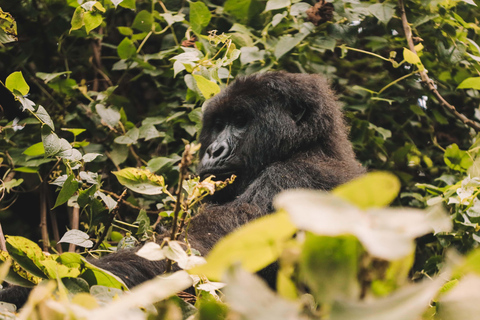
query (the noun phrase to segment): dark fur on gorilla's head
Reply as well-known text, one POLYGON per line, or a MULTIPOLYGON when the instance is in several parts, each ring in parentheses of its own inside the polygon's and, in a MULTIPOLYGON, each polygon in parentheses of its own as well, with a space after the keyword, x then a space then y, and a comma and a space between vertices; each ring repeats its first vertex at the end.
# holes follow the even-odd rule
MULTIPOLYGON (((228 172, 238 175, 235 184, 213 197, 212 201, 221 203, 232 200, 245 191, 266 167, 275 162, 283 162, 303 152, 307 152, 316 157, 321 156, 336 161, 354 161, 355 157, 350 143, 347 138, 347 131, 340 108, 337 106, 336 99, 325 79, 319 75, 299 74, 291 74, 284 72, 270 72, 262 74, 240 77, 219 94, 207 102, 203 120, 204 126, 199 140, 202 145, 199 158, 204 158, 207 149, 217 138, 223 128, 228 124, 242 127, 241 137, 237 137, 233 134, 228 143, 232 144, 230 158, 226 160, 233 165, 228 172)), ((205 172, 218 175, 218 172, 213 171, 201 161, 198 172, 205 176, 205 172)), ((218 170, 218 163, 214 163, 213 167, 218 170)), ((227 178, 224 174, 220 173, 220 178, 227 178)))

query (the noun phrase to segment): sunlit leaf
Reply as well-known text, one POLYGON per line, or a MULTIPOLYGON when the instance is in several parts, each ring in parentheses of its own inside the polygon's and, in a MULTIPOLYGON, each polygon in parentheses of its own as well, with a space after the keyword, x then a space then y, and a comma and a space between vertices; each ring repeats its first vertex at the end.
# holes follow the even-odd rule
POLYGON ((21 71, 16 71, 18 72, 14 72, 7 77, 5 81, 5 85, 10 91, 14 92, 14 90, 18 91, 20 94, 24 96, 28 94, 30 88, 28 84, 26 82, 21 71))
POLYGON ((480 90, 480 77, 471 77, 462 81, 457 88, 458 89, 473 89, 480 90))
POLYGON ((215 82, 211 81, 200 75, 194 74, 193 75, 197 85, 205 99, 209 99, 211 98, 220 92, 220 88, 215 82))
POLYGON ((232 264, 239 263, 246 271, 254 272, 259 270, 274 262, 279 256, 282 247, 285 241, 291 237, 297 230, 285 213, 276 213, 253 221, 221 239, 207 256, 207 264, 202 265, 194 268, 189 271, 192 274, 204 274, 208 279, 219 281, 224 273, 232 264))
POLYGON ((211 14, 207 6, 201 1, 195 2, 190 2, 190 25, 193 31, 198 34, 201 34, 202 30, 208 25, 211 19, 211 14))
POLYGON ((126 168, 119 171, 111 172, 114 173, 121 184, 134 191, 140 193, 144 194, 155 195, 163 193, 163 188, 165 187, 164 178, 161 176, 156 175, 148 170, 135 168, 126 168))

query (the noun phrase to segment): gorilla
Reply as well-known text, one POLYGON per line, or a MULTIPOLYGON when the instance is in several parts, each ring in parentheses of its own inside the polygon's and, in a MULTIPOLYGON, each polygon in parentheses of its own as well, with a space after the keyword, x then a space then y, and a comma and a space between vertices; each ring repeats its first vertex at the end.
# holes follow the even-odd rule
MULTIPOLYGON (((198 174, 203 178, 213 175, 218 179, 225 179, 234 174, 238 177, 233 183, 209 198, 199 214, 191 220, 188 235, 189 244, 205 256, 218 240, 249 221, 270 213, 274 210, 272 203, 274 196, 283 190, 301 188, 329 190, 360 175, 365 171, 355 157, 351 144, 348 140, 346 126, 336 100, 325 79, 317 75, 281 73, 280 71, 240 77, 220 93, 207 102, 203 117, 203 128, 199 137, 201 145, 198 174)), ((137 285, 165 271, 166 261, 150 261, 137 256, 134 250, 124 250, 90 262, 117 275, 130 287, 137 285)), ((0 292, 0 299, 20 305, 26 300, 25 290, 9 290, 17 287, 12 287, 0 292)), ((261 273, 270 285, 274 285, 274 266, 261 273)), ((169 235, 163 234, 158 237, 159 242, 169 235)))

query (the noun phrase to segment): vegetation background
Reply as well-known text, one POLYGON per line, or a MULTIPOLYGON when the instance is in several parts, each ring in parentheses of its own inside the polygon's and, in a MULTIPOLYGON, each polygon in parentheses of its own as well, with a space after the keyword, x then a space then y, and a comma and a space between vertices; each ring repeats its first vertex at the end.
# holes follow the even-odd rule
MULTIPOLYGON (((356 1, 238 0, 187 1, 169 0, 26 0, 16 1, 0 0, 0 218, 3 234, 26 237, 38 243, 42 249, 20 237, 0 237, 3 254, 2 279, 30 286, 44 279, 43 288, 19 315, 25 317, 97 317, 129 314, 136 318, 183 319, 320 319, 393 319, 472 319, 480 312, 477 302, 480 265, 478 246, 480 239, 480 173, 476 159, 479 150, 480 94, 479 0, 356 1), (99 281, 102 272, 68 251, 101 256, 114 247, 121 249, 149 239, 164 228, 181 228, 195 212, 195 206, 215 185, 200 185, 197 178, 185 179, 196 168, 191 156, 201 127, 202 103, 240 75, 275 70, 322 74, 331 82, 351 128, 350 136, 359 159, 371 171, 386 171, 394 174, 374 174, 335 193, 361 208, 332 204, 359 219, 358 209, 393 206, 447 212, 454 226, 428 231, 408 231, 419 223, 414 209, 400 219, 407 224, 391 244, 383 238, 364 238, 350 227, 333 235, 310 229, 296 220, 293 228, 280 212, 256 228, 266 235, 260 239, 251 233, 232 240, 243 244, 245 268, 252 273, 280 257, 283 271, 276 294, 263 286, 255 276, 234 267, 223 281, 229 283, 223 294, 216 291, 221 285, 201 277, 195 284, 195 294, 183 299, 167 297, 190 286, 184 274, 170 284, 156 284, 156 294, 147 288, 130 294, 149 306, 139 309, 131 297, 131 304, 105 303, 121 292, 125 287, 118 280, 99 281), (247 263, 263 255, 250 250, 267 247, 267 239, 283 248, 252 266, 247 263), (411 250, 404 254, 398 243, 418 237, 415 259, 411 250), (396 256, 383 255, 368 245, 368 241, 381 242, 396 256), (298 230, 306 234, 291 241, 290 236, 298 230), (434 279, 413 285, 407 280, 434 279), (278 222, 278 234, 267 233, 278 222), (48 258, 41 250, 54 254, 48 258)), ((178 249, 173 241, 153 250, 178 263, 195 257, 194 247, 165 255, 164 248, 178 249)), ((325 207, 300 207, 286 196, 282 208, 294 216, 325 207)), ((383 209, 393 220, 379 223, 387 231, 403 224, 396 219, 397 209, 383 209)), ((231 265, 233 261, 217 261, 212 257, 206 265, 231 265)), ((5 316, 14 317, 14 307, 5 304, 5 316)), ((312 206, 317 198, 305 195, 312 206)), ((210 280, 221 280, 217 272, 210 280)))

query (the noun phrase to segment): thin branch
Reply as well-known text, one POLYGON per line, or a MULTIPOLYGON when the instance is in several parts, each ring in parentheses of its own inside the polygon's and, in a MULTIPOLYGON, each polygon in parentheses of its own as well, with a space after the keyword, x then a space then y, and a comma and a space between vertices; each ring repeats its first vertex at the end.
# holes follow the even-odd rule
MULTIPOLYGON (((140 210, 144 208, 136 206, 124 199, 121 199, 119 195, 118 195, 113 192, 106 190, 102 189, 101 191, 112 196, 113 197, 118 201, 119 201, 123 202, 121 203, 131 208, 139 211, 140 210)), ((159 211, 157 210, 146 210, 144 209, 148 215, 149 214, 153 214, 158 215, 159 211)))
MULTIPOLYGON (((433 80, 429 78, 426 70, 421 70, 420 74, 422 82, 426 84, 429 90, 433 92, 442 105, 448 109, 452 114, 468 126, 472 128, 477 131, 480 131, 480 125, 474 121, 468 118, 463 114, 458 112, 455 107, 446 101, 441 95, 436 88, 436 86, 433 80)), ((413 53, 417 54, 413 40, 412 36, 412 32, 406 16, 406 14, 403 0, 398 0, 401 13, 401 18, 404 31, 405 35, 409 48, 413 53)))
MULTIPOLYGON (((80 208, 78 207, 74 207, 72 208, 71 223, 71 230, 78 230, 79 226, 79 222, 80 208)), ((76 245, 71 243, 70 242, 68 251, 71 252, 75 252, 76 246, 76 245)))
POLYGON ((42 243, 43 251, 48 251, 50 244, 47 226, 47 198, 46 185, 47 184, 43 183, 40 189, 40 225, 42 237, 42 243))
POLYGON ((7 251, 6 245, 6 241, 5 238, 1 224, 0 222, 0 249, 3 251, 7 251))

